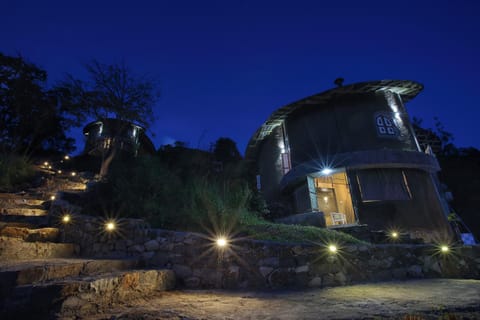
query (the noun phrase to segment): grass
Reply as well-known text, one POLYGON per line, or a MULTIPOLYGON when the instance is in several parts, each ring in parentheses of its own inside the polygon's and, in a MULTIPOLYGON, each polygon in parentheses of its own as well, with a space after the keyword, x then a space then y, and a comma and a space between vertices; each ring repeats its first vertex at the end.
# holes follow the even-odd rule
POLYGON ((340 232, 324 228, 320 228, 312 226, 288 225, 270 222, 260 218, 252 214, 244 214, 239 222, 242 231, 250 238, 261 240, 269 240, 291 242, 322 242, 326 243, 332 241, 345 244, 365 244, 365 242, 359 240, 350 235, 340 232))

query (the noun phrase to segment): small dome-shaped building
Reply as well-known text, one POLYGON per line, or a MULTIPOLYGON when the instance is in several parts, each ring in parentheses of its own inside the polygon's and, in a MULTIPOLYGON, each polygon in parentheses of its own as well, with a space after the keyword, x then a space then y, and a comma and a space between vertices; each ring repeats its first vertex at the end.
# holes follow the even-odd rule
POLYGON ((132 122, 113 118, 104 118, 92 122, 86 125, 83 130, 83 133, 86 139, 85 143, 84 154, 87 154, 96 156, 101 155, 115 144, 119 149, 126 153, 134 155, 141 154, 152 154, 156 151, 154 145, 150 139, 145 133, 145 129, 141 126, 132 122))
POLYGON ((289 213, 315 212, 322 216, 325 227, 342 225, 365 224, 374 230, 400 229, 426 241, 453 236, 447 219, 448 205, 440 194, 437 173, 440 168, 435 156, 424 152, 419 146, 404 104, 414 98, 423 88, 421 84, 412 81, 385 80, 359 83, 339 87, 308 97, 285 106, 274 112, 252 137, 247 147, 246 158, 253 163, 257 174, 257 186, 271 207, 286 206, 289 213))

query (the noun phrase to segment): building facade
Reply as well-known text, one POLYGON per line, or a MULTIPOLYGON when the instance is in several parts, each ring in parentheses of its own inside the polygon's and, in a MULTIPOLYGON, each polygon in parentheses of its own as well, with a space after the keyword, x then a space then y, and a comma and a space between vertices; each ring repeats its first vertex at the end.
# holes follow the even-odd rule
POLYGON ((124 152, 134 155, 146 153, 151 154, 155 153, 155 148, 152 142, 145 133, 145 129, 141 126, 128 121, 110 118, 106 118, 91 122, 84 127, 83 132, 86 139, 85 143, 84 154, 87 154, 96 156, 101 155, 115 144, 118 148, 124 152))
POLYGON ((413 81, 383 80, 341 86, 303 99, 283 107, 273 113, 270 117, 255 133, 247 146, 246 158, 254 164, 257 174, 257 185, 269 205, 274 207, 279 203, 293 213, 315 212, 322 216, 324 226, 328 227, 341 225, 366 224, 373 230, 395 229, 410 233, 412 236, 434 241, 453 236, 447 217, 449 209, 439 189, 437 174, 440 168, 434 155, 426 153, 420 148, 404 104, 414 98, 424 87, 413 81))

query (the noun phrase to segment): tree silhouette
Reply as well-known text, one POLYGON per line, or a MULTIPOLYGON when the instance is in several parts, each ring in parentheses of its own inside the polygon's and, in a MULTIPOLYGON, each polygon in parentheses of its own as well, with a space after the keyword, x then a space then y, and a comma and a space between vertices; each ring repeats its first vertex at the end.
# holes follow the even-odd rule
MULTIPOLYGON (((115 118, 126 125, 130 122, 136 123, 147 129, 154 120, 153 110, 159 95, 155 81, 144 76, 136 76, 124 63, 118 64, 103 64, 95 60, 85 65, 88 76, 87 82, 68 75, 57 89, 65 93, 69 100, 69 104, 80 106, 90 116, 100 119, 115 118)), ((119 138, 122 128, 117 128, 112 139, 111 147, 103 150, 100 176, 104 177, 108 172, 109 165, 117 155, 119 148, 119 138)))
POLYGON ((9 152, 18 153, 28 156, 41 150, 69 152, 74 150, 73 139, 67 138, 64 132, 76 117, 66 110, 58 103, 59 97, 57 91, 46 89, 47 73, 35 65, 26 61, 22 56, 12 57, 0 53, 0 147, 2 152, 9 152))

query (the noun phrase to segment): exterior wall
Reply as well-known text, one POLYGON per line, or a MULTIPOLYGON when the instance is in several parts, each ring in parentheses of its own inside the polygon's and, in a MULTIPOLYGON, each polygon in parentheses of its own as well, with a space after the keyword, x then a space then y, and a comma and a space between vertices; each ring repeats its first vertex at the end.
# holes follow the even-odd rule
POLYGON ((121 220, 121 229, 117 234, 108 235, 101 231, 102 221, 95 217, 76 216, 77 226, 65 232, 66 239, 79 244, 82 255, 90 257, 121 257, 130 256, 142 259, 147 266, 172 269, 176 273, 177 284, 190 288, 271 288, 294 287, 298 288, 339 286, 355 283, 414 278, 480 278, 480 246, 471 246, 452 248, 453 252, 448 255, 441 255, 435 246, 423 245, 375 245, 358 244, 341 247, 338 255, 327 254, 324 245, 246 240, 235 241, 226 249, 220 250, 204 235, 155 229, 149 229, 142 220, 121 220))
POLYGON ((262 143, 261 150, 258 157, 257 166, 261 181, 261 191, 263 195, 268 202, 273 202, 278 201, 280 194, 279 184, 283 176, 282 163, 282 156, 281 158, 283 143, 283 133, 281 127, 277 127, 262 143))
POLYGON ((357 94, 351 94, 342 96, 332 101, 326 106, 312 106, 303 108, 287 118, 285 126, 288 134, 293 167, 297 165, 315 158, 319 159, 319 165, 335 161, 334 154, 378 149, 388 149, 408 151, 418 151, 418 149, 408 116, 399 96, 394 93, 379 92, 381 93, 357 94), (393 118, 397 117, 398 128, 396 129, 397 137, 378 135, 375 119, 375 115, 385 115, 393 118))
POLYGON ((385 230, 386 228, 399 229, 403 232, 410 233, 412 238, 421 238, 428 242, 439 242, 440 240, 453 239, 453 235, 446 217, 435 186, 429 173, 421 170, 409 169, 390 169, 404 172, 411 195, 411 200, 398 200, 367 202, 363 202, 357 176, 360 170, 353 170, 349 171, 349 180, 352 182, 351 187, 351 192, 355 195, 357 210, 360 222, 368 225, 371 230, 385 230))

